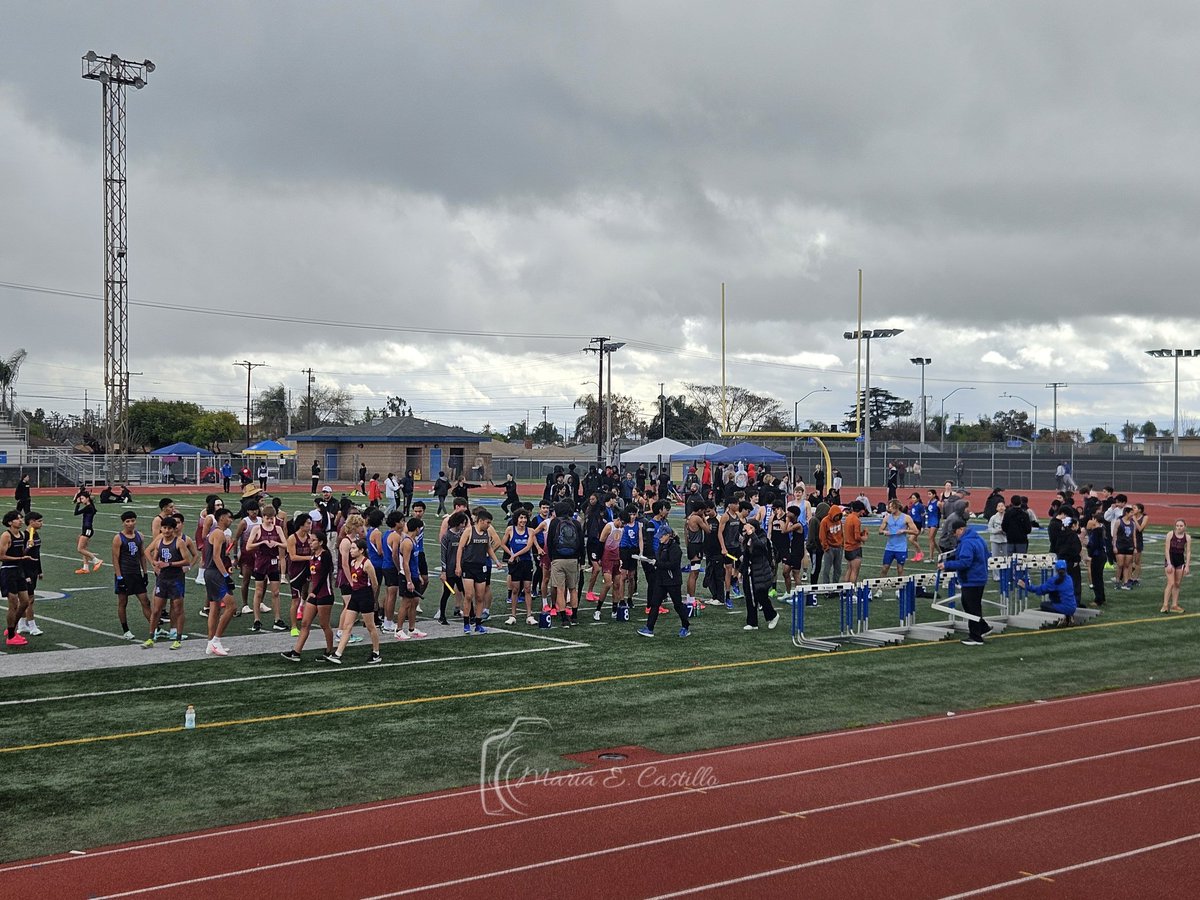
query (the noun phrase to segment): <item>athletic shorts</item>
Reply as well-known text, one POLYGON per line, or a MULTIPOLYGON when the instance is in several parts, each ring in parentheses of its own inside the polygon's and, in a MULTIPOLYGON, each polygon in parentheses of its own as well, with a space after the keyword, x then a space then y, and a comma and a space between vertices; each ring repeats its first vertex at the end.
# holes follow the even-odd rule
POLYGON ((375 608, 374 596, 369 588, 354 591, 351 593, 347 604, 347 608, 355 612, 366 614, 370 614, 374 612, 375 608))
POLYGON ((88 526, 81 528, 81 536, 85 537, 89 539, 94 536, 94 527, 88 526))
POLYGON ((406 600, 418 599, 420 595, 417 590, 418 582, 414 582, 414 586, 410 591, 407 580, 401 580, 399 584, 399 597, 406 600))
POLYGON ((775 558, 778 560, 783 560, 787 558, 791 546, 791 542, 785 538, 781 539, 777 538, 772 540, 772 546, 775 558))
POLYGON ((486 572, 481 564, 476 564, 464 563, 461 577, 463 581, 470 580, 477 583, 484 583, 490 580, 490 569, 486 572))
POLYGON ((619 550, 619 559, 620 569, 624 571, 636 571, 637 561, 633 558, 637 548, 631 547, 621 547, 619 550))
POLYGON ((22 593, 27 590, 24 574, 21 570, 15 567, 0 569, 0 594, 6 595, 11 594, 22 593))
POLYGON ((532 560, 526 555, 515 560, 511 560, 509 564, 509 576, 513 582, 527 582, 532 580, 533 574, 533 567, 532 560))
POLYGON ((334 599, 330 593, 318 596, 314 596, 306 600, 306 602, 312 605, 320 607, 323 606, 332 606, 334 599))
POLYGON ((225 597, 230 595, 224 576, 215 568, 204 568, 204 579, 207 603, 220 603, 225 597))
POLYGON ((390 587, 395 587, 399 586, 401 582, 399 570, 393 567, 390 567, 381 569, 382 575, 382 579, 385 586, 390 587))
POLYGON ((907 550, 902 551, 888 550, 884 549, 883 558, 882 562, 883 566, 887 566, 894 562, 901 566, 905 565, 907 561, 907 550))
POLYGON ((804 543, 795 540, 784 563, 791 569, 798 569, 802 567, 805 553, 804 543))
POLYGON ((1115 544, 1114 547, 1114 552, 1118 555, 1132 555, 1134 552, 1134 544, 1131 542, 1126 542, 1122 541, 1115 544))
POLYGON ((844 553, 844 559, 848 562, 854 560, 863 558, 863 550, 861 547, 853 550, 846 550, 844 553))
POLYGON ((142 594, 146 593, 148 584, 147 576, 140 571, 135 573, 125 574, 123 575, 125 586, 123 591, 114 587, 114 594, 128 596, 142 594))
POLYGON ((600 563, 602 573, 607 573, 614 577, 619 573, 621 566, 621 562, 619 552, 606 551, 602 557, 600 563))
POLYGON ((342 598, 346 598, 350 596, 352 592, 351 588, 348 582, 342 582, 337 585, 342 598))
POLYGON ((304 600, 308 593, 310 576, 306 569, 301 576, 289 581, 292 600, 304 600))
POLYGON ((587 559, 591 562, 597 562, 602 558, 604 550, 604 544, 597 538, 588 537, 587 542, 587 559))
POLYGON ((157 579, 154 595, 160 599, 169 601, 182 600, 185 595, 185 579, 181 577, 177 579, 157 579))
POLYGON ((454 591, 460 593, 463 591, 463 586, 462 579, 455 575, 452 575, 444 572, 442 576, 444 583, 454 591))
POLYGON ((266 582, 277 583, 281 581, 281 571, 278 566, 270 566, 264 570, 257 567, 253 570, 253 580, 257 582, 266 582))

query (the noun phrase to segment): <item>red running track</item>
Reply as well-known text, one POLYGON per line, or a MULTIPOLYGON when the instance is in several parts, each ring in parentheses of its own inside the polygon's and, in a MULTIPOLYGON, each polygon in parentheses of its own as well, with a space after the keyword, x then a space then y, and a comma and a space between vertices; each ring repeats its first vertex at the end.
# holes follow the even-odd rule
POLYGON ((595 766, 564 775, 515 781, 177 836, 0 866, 6 896, 33 896, 52 882, 58 897, 395 897, 416 894, 444 897, 661 897, 700 894, 730 897, 840 896, 901 898, 959 896, 1200 896, 1200 873, 1191 862, 1200 842, 1200 691, 1200 679, 666 757, 635 749, 618 768, 595 766))

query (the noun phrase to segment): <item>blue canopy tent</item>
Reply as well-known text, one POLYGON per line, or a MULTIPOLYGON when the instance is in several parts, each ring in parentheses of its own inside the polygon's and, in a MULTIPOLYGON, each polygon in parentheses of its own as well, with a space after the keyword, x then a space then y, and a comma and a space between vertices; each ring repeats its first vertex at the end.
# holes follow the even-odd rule
POLYGON ((210 456, 214 455, 211 451, 197 447, 186 442, 181 441, 170 445, 159 448, 150 452, 150 455, 157 456, 175 456, 179 457, 190 456, 210 456))
POLYGON ((269 456, 282 455, 294 455, 297 451, 279 442, 272 440, 263 440, 248 447, 243 451, 244 455, 265 455, 269 456))
POLYGON ((711 459, 715 454, 727 449, 722 445, 710 442, 704 442, 692 447, 673 453, 670 457, 672 461, 689 461, 711 459))
POLYGON ((735 463, 739 461, 758 463, 782 463, 786 461, 786 457, 780 453, 750 442, 737 443, 707 458, 713 462, 735 463))

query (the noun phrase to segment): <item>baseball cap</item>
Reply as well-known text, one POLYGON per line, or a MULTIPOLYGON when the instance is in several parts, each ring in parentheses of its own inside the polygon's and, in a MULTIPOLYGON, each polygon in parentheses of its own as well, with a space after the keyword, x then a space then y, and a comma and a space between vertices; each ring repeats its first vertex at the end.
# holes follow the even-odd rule
POLYGON ((329 492, 327 493, 332 493, 332 488, 328 485, 326 485, 321 488, 321 492, 324 493, 329 492))
POLYGON ((1055 561, 1054 566, 1055 570, 1063 571, 1067 571, 1067 564, 1066 560, 1059 559, 1055 561))

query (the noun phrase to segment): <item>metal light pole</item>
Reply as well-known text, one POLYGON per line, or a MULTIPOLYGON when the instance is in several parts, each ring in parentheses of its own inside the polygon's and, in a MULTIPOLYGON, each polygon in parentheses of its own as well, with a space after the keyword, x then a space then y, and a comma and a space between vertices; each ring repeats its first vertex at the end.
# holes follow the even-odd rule
POLYGON ((863 432, 863 474, 862 483, 865 488, 870 486, 871 465, 870 380, 870 351, 872 339, 884 339, 896 336, 902 333, 904 329, 871 329, 844 332, 844 338, 848 340, 865 340, 866 345, 865 392, 864 404, 865 410, 865 420, 863 432))
POLYGON ((1053 389, 1053 418, 1052 435, 1055 448, 1057 448, 1057 439, 1058 435, 1057 422, 1057 396, 1059 388, 1065 388, 1069 386, 1067 383, 1057 382, 1053 382, 1045 385, 1045 387, 1053 389))
POLYGON ((1018 399, 1032 407, 1034 411, 1034 415, 1033 436, 1034 440, 1030 441, 1030 485, 1029 489, 1033 491, 1034 463, 1034 457, 1036 441, 1038 434, 1038 409, 1037 405, 1018 395, 1015 395, 1008 392, 1003 392, 1000 396, 1006 398, 1018 399))
POLYGON ((919 449, 918 460, 923 469, 923 449, 926 438, 926 423, 927 419, 926 410, 925 379, 925 367, 932 362, 931 358, 919 357, 910 358, 910 362, 920 366, 921 372, 921 413, 919 439, 919 449))
POLYGON ((606 336, 591 338, 590 343, 598 346, 583 348, 583 352, 596 352, 598 359, 598 369, 596 423, 596 465, 599 466, 602 460, 602 450, 604 438, 604 415, 603 411, 604 403, 604 356, 606 345, 611 339, 606 336))
POLYGON ((126 138, 125 87, 131 86, 139 90, 146 86, 148 75, 156 69, 150 60, 135 62, 122 59, 116 54, 104 58, 89 50, 82 58, 82 78, 99 82, 102 87, 104 222, 104 357, 106 396, 105 454, 116 454, 107 476, 115 483, 126 479, 126 460, 130 436, 129 425, 127 250, 126 138))
MULTIPOLYGON (((799 432, 798 421, 798 405, 813 394, 821 392, 829 392, 830 389, 826 386, 822 386, 807 393, 794 403, 794 431, 799 432)), ((797 437, 793 436, 791 443, 791 453, 792 459, 789 460, 789 464, 792 471, 792 477, 794 481, 794 454, 797 437)))
POLYGON ((960 391, 967 390, 974 390, 974 387, 967 387, 966 386, 956 388, 942 398, 941 397, 940 432, 940 438, 939 449, 944 451, 944 440, 946 431, 945 406, 945 401, 960 391))
POLYGON ((612 387, 611 356, 613 352, 625 346, 625 342, 608 342, 601 351, 608 356, 606 415, 606 464, 613 465, 614 445, 612 427, 612 387))
POLYGON ((1180 349, 1162 349, 1145 351, 1148 355, 1159 358, 1174 357, 1174 417, 1172 433, 1173 440, 1172 447, 1173 455, 1178 455, 1180 451, 1179 438, 1179 359, 1183 357, 1192 358, 1200 355, 1200 349, 1180 349))

